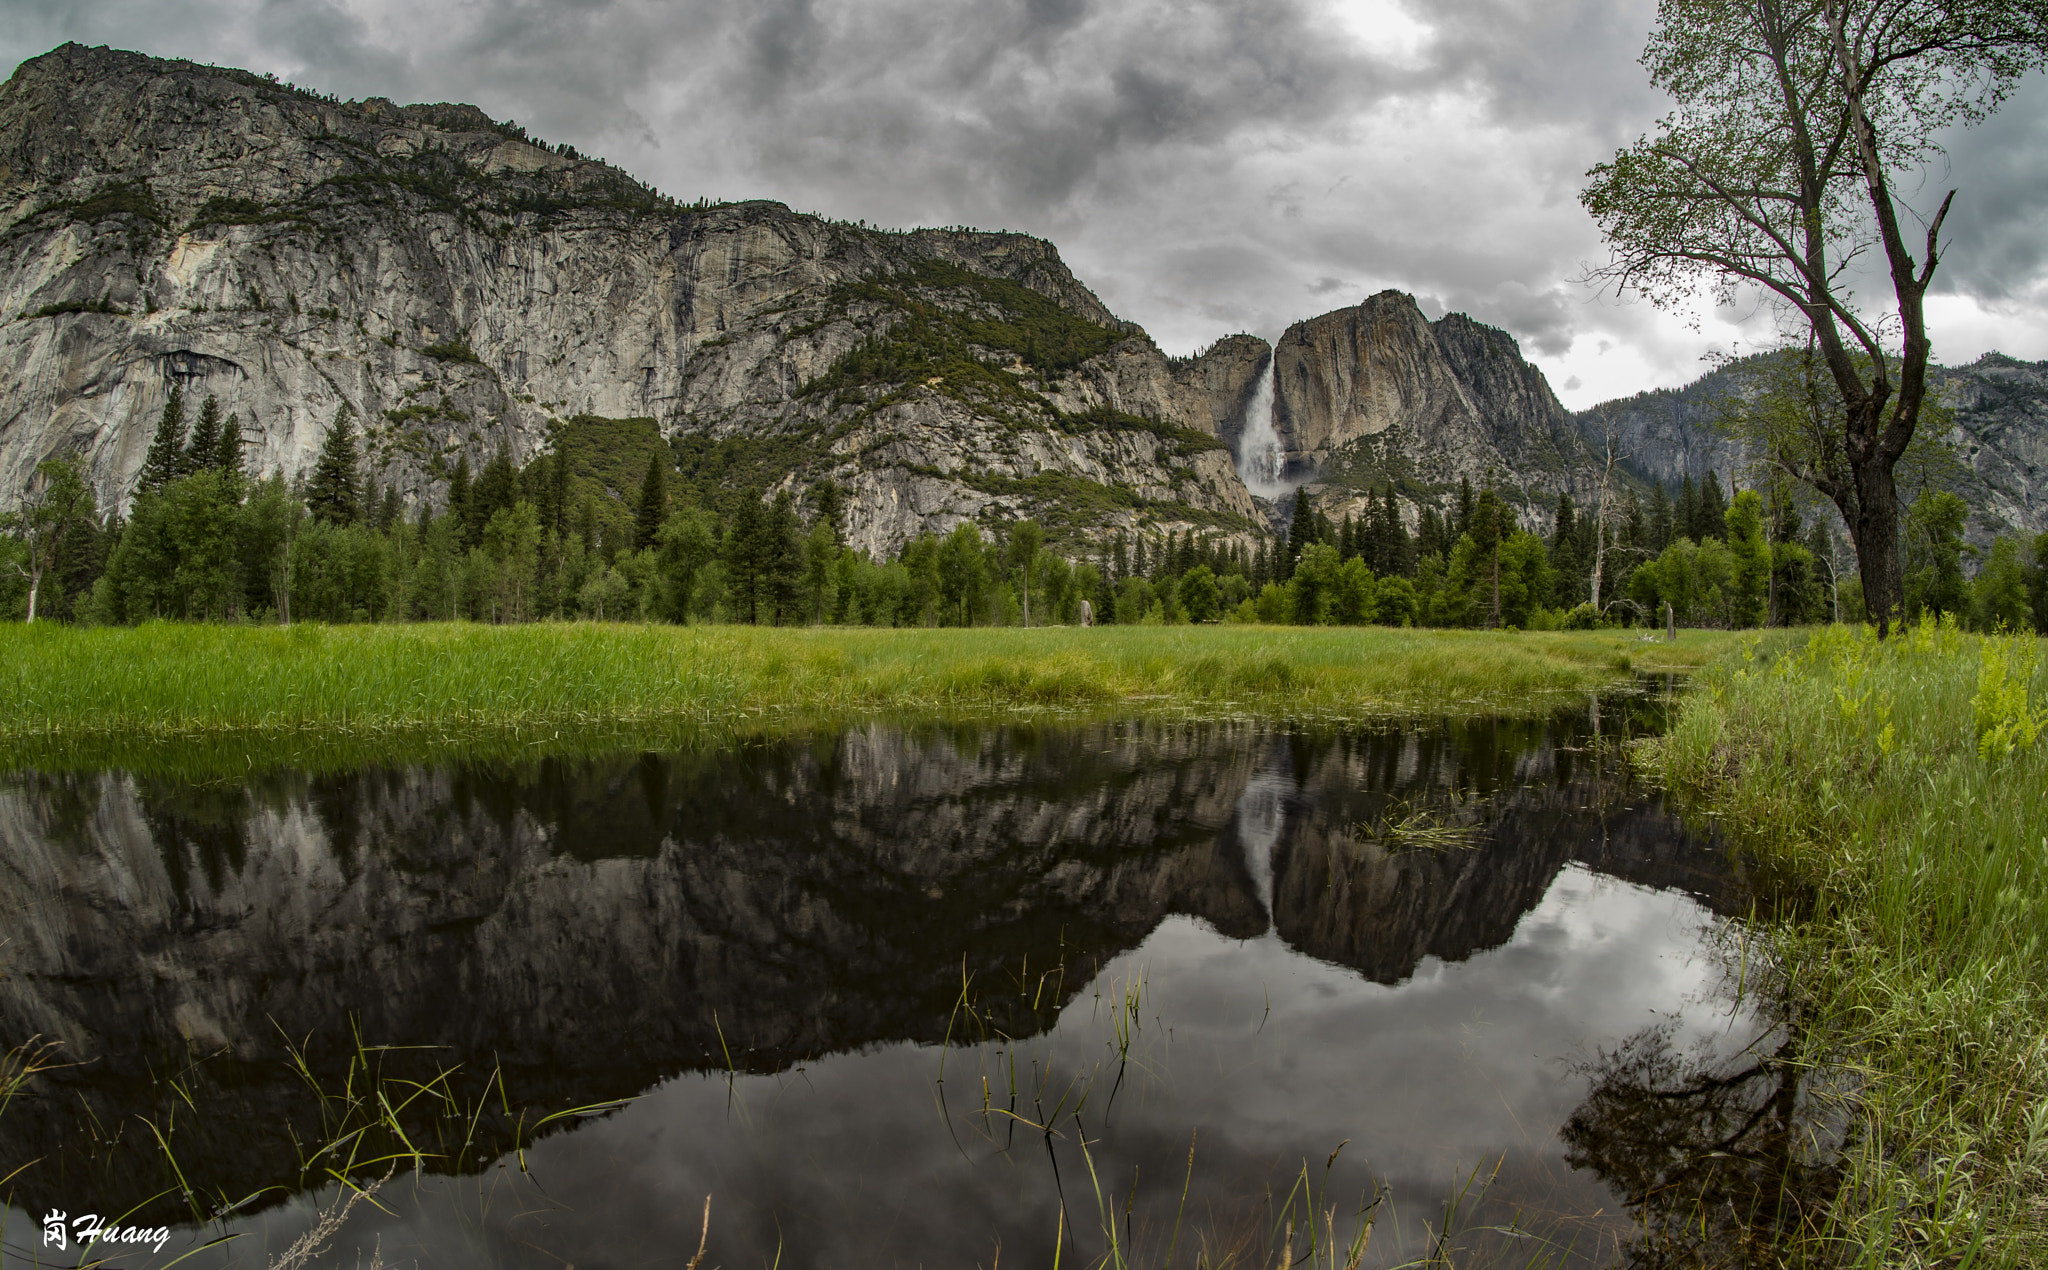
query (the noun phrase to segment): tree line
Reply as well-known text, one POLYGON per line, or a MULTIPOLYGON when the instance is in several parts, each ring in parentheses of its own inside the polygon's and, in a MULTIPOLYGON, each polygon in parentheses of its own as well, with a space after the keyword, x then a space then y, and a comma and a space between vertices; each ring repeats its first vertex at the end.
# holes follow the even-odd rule
MULTIPOLYGON (((589 495, 573 496, 569 460, 550 451, 517 466, 503 449, 473 476, 465 458, 451 472, 445 509, 404 512, 398 490, 364 480, 353 419, 338 411, 312 470, 297 482, 245 472, 241 422, 208 397, 188 430, 183 390, 174 389, 151 442, 128 517, 102 515, 75 456, 45 461, 22 510, 7 517, 5 600, 16 617, 125 625, 148 620, 325 622, 600 620, 914 626, 1076 623, 1086 608, 1097 623, 1251 622, 1547 629, 1661 623, 1738 627, 1862 618, 1859 586, 1820 523, 1808 524, 1783 491, 1726 491, 1713 473, 1590 516, 1561 494, 1547 535, 1529 532, 1502 491, 1463 482, 1444 513, 1425 505, 1412 531, 1391 487, 1363 497, 1363 512, 1334 521, 1297 490, 1288 534, 1251 545, 1212 531, 1117 532, 1074 557, 1048 546, 1040 524, 1022 519, 988 532, 971 522, 913 539, 882 561, 845 545, 842 492, 829 481, 740 497, 727 517, 672 497, 663 453, 651 456, 624 533, 614 532, 589 495)), ((2048 627, 2048 540, 1999 539, 1969 580, 1962 500, 1935 490, 1911 506, 1905 548, 1908 609, 1952 612, 1979 626, 2048 627)))

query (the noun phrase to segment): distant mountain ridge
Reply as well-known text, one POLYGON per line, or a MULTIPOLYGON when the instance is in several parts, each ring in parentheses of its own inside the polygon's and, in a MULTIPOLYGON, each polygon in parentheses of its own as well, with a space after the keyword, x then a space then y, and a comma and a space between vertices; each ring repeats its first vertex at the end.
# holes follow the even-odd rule
MULTIPOLYGON (((2037 534, 2048 530, 2048 378, 2048 362, 2024 362, 1993 351, 1964 366, 1933 368, 1935 390, 1956 412, 1947 440, 1967 471, 1959 491, 1972 508, 1968 535, 1978 546, 2003 533, 2037 534)), ((1600 404, 1574 415, 1575 424, 1593 445, 1600 445, 1611 426, 1628 467, 1643 478, 1673 484, 1688 477, 1696 482, 1711 470, 1724 481, 1745 479, 1753 461, 1741 446, 1713 427, 1717 401, 1735 389, 1738 367, 1717 369, 1680 388, 1655 390, 1600 404)))
POLYGON ((337 411, 363 429, 369 478, 414 506, 439 504, 458 459, 476 469, 502 446, 522 462, 578 417, 655 420, 664 438, 717 452, 721 491, 839 483, 849 541, 877 553, 963 522, 1041 516, 1059 537, 1140 526, 1262 533, 1263 521, 1217 440, 1212 394, 1232 388, 1212 364, 1170 362, 1138 327, 1115 318, 1041 239, 965 230, 876 231, 795 213, 775 202, 682 205, 567 147, 545 147, 469 106, 342 102, 239 71, 70 44, 22 64, 0 90, 0 316, 0 498, 11 504, 43 457, 82 452, 104 503, 125 503, 171 387, 239 414, 254 471, 305 473, 337 411))
MULTIPOLYGON (((468 105, 340 101, 246 72, 69 44, 21 65, 0 92, 0 508, 13 505, 43 457, 81 453, 104 505, 125 506, 171 388, 238 415, 253 471, 305 474, 337 413, 362 429, 368 478, 412 508, 441 505, 458 460, 476 470, 501 449, 520 462, 554 444, 564 429, 622 421, 672 447, 688 487, 730 501, 751 490, 839 485, 848 542, 881 556, 919 534, 1035 516, 1076 552, 1120 531, 1204 530, 1248 541, 1284 521, 1287 509, 1254 500, 1233 463, 1250 408, 1270 370, 1282 462, 1337 517, 1391 483, 1413 517, 1425 502, 1445 506, 1460 480, 1498 485, 1530 528, 1546 528, 1559 491, 1593 497, 1598 445, 1611 422, 1629 459, 1624 485, 1745 471, 1741 455, 1708 425, 1726 377, 1568 412, 1510 334, 1455 313, 1430 322, 1411 296, 1392 290, 1290 326, 1277 343, 1231 335, 1192 358, 1166 358, 1141 328, 1114 315, 1042 239, 953 228, 887 232, 800 214, 774 202, 682 204, 567 146, 550 147, 468 105)), ((2048 529, 2039 491, 2048 456, 2048 366, 1993 356, 1939 374, 1958 409, 1954 441, 1971 470, 1972 536, 2048 529)), ((620 517, 633 491, 585 472, 620 517)))

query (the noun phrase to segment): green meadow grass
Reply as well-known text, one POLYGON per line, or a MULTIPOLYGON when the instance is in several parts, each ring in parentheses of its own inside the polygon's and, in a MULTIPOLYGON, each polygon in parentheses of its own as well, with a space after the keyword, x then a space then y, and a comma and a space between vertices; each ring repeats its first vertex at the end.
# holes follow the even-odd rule
POLYGON ((1853 1119, 1843 1183, 1807 1246, 1786 1250, 1786 1264, 1877 1266, 2034 1266, 2048 1264, 2048 737, 2034 738, 2048 722, 2048 650, 2032 636, 1978 638, 1929 625, 1880 645, 1869 632, 1830 627, 1782 658, 1736 657, 1698 676, 1666 738, 1648 743, 1665 779, 1694 810, 1708 813, 1786 882, 1791 901, 1767 920, 1774 978, 1810 1062, 1853 1119))
POLYGON ((1728 633, 1687 632, 1673 645, 1621 633, 1502 633, 1365 628, 1220 627, 889 630, 654 626, 578 623, 493 627, 468 624, 268 628, 165 624, 84 630, 48 625, 0 629, 0 765, 152 767, 174 752, 231 770, 276 763, 329 764, 681 743, 875 718, 1156 715, 1351 720, 1404 716, 1532 713, 1640 672, 1686 671, 1737 645, 1728 633))

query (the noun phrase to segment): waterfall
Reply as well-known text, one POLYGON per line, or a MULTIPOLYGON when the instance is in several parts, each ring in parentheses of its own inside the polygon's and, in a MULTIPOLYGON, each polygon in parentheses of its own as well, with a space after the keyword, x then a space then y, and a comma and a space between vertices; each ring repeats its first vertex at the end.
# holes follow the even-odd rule
POLYGON ((1291 489, 1283 479, 1283 455, 1273 420, 1276 401, 1277 355, 1269 356, 1265 370, 1247 407, 1239 438, 1237 461, 1238 471, 1248 490, 1255 496, 1278 500, 1291 489))
POLYGON ((1269 758, 1250 778, 1234 809, 1234 823, 1243 852, 1246 870, 1269 917, 1273 919, 1276 885, 1273 856, 1287 815, 1286 800, 1298 789, 1292 775, 1292 765, 1283 754, 1269 758))

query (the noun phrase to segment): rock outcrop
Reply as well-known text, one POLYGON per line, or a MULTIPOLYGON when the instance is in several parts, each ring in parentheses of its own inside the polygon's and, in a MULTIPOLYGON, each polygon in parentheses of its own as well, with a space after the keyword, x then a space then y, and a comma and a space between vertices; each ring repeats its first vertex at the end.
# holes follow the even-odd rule
POLYGON ((1543 523, 1558 490, 1583 495, 1597 478, 1593 456, 1539 370, 1524 360, 1512 336, 1456 313, 1430 323, 1410 295, 1388 290, 1348 308, 1295 324, 1283 335, 1274 353, 1277 363, 1275 421, 1290 478, 1311 481, 1341 506, 1346 493, 1390 481, 1409 499, 1437 497, 1465 478, 1477 486, 1493 481, 1530 523, 1543 523))
MULTIPOLYGON (((2027 363, 1993 352, 1963 367, 1934 367, 1930 376, 1943 404, 1953 411, 1952 425, 1943 438, 1961 466, 1951 479, 1972 509, 1967 536, 1980 547, 2002 533, 2033 535, 2048 530, 2048 501, 2041 492, 2048 481, 2048 362, 2027 363)), ((1688 477, 1697 482, 1712 470, 1723 483, 1748 480, 1757 463, 1742 445, 1716 429, 1717 403, 1740 388, 1741 364, 1710 372, 1682 388, 1652 391, 1595 406, 1574 416, 1577 429, 1594 445, 1601 445, 1611 429, 1625 461, 1639 476, 1673 485, 1688 477)))
POLYGON ((1265 340, 1248 334, 1235 334, 1218 341, 1193 358, 1174 363, 1175 380, 1189 396, 1189 409, 1207 409, 1207 426, 1195 423, 1205 431, 1213 431, 1234 455, 1261 378, 1265 373, 1272 348, 1265 340))
POLYGON ((546 445, 551 424, 578 415, 655 418, 666 437, 697 435, 741 447, 741 476, 797 488, 827 476, 848 487, 847 525, 854 545, 883 552, 916 532, 1037 513, 1071 538, 1137 523, 1250 531, 1255 510, 1215 436, 1237 383, 1227 371, 1170 363, 1140 329, 1116 319, 1041 240, 965 230, 876 231, 794 213, 774 202, 681 206, 606 165, 538 142, 468 106, 342 102, 246 73, 70 44, 23 64, 0 90, 0 410, 0 503, 12 504, 36 462, 56 452, 83 452, 104 503, 125 503, 172 385, 237 413, 257 472, 305 472, 337 411, 363 426, 372 479, 414 504, 445 498, 444 476, 459 456, 477 466, 502 446, 521 461, 546 445), (889 352, 850 375, 847 359, 859 348, 889 352))

